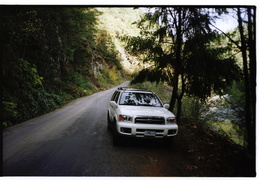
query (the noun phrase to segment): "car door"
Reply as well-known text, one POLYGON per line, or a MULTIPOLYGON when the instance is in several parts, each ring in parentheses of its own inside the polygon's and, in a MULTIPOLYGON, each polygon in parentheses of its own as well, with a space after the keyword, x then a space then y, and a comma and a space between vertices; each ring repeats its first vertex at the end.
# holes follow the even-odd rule
MULTIPOLYGON (((113 122, 117 115, 116 110, 117 108, 114 107, 109 104, 110 114, 110 118, 111 122, 113 122)), ((111 101, 113 101, 117 103, 118 101, 118 100, 120 93, 119 91, 116 91, 113 95, 111 99, 111 101)))

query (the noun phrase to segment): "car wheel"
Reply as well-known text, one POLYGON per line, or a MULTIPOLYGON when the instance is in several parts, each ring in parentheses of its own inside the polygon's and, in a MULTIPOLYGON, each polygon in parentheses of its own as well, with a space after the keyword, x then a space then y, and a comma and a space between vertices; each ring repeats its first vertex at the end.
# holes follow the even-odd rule
POLYGON ((110 130, 111 130, 111 124, 109 116, 109 111, 107 114, 107 129, 110 130))
MULTIPOLYGON (((115 146, 119 146, 121 143, 121 138, 117 132, 116 127, 114 127, 113 130, 113 145, 115 146)), ((115 124, 114 126, 116 126, 115 124)))

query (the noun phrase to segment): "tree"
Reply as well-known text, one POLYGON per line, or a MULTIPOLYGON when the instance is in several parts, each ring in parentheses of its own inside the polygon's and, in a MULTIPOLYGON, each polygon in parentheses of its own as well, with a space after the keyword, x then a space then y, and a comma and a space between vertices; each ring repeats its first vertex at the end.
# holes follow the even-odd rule
POLYGON ((3 70, 3 88, 4 114, 6 114, 4 118, 5 126, 7 126, 18 123, 35 116, 46 112, 73 98, 70 88, 75 86, 76 77, 72 75, 79 71, 87 75, 89 68, 89 55, 95 47, 94 41, 95 25, 96 19, 94 10, 85 8, 67 7, 17 6, 1 6, 1 43, 3 70))
POLYGON ((222 34, 226 36, 239 52, 241 52, 243 65, 243 78, 245 89, 245 120, 246 124, 247 136, 248 148, 252 155, 255 156, 255 134, 256 120, 255 122, 256 114, 256 59, 255 46, 256 48, 255 41, 256 37, 255 30, 255 7, 247 7, 243 8, 239 7, 237 8, 233 8, 232 11, 236 13, 235 15, 238 22, 238 29, 240 36, 238 39, 233 38, 229 33, 226 33, 216 27, 222 34))
POLYGON ((241 44, 240 49, 242 53, 243 65, 244 76, 245 88, 245 103, 246 101, 245 110, 246 124, 247 134, 248 148, 255 158, 255 130, 256 124, 255 120, 256 114, 255 115, 256 103, 256 66, 255 43, 255 7, 249 7, 247 8, 237 8, 238 27, 240 34, 241 44), (248 23, 247 24, 247 30, 248 34, 246 36, 244 29, 244 22, 248 23), (243 15, 246 14, 248 19, 246 22, 242 17, 246 17, 243 15), (248 56, 247 54, 248 51, 248 56))
MULTIPOLYGON (((153 66, 140 72, 134 82, 147 80, 160 82, 161 81, 167 81, 173 88, 170 104, 170 110, 173 111, 177 101, 177 119, 180 120, 181 114, 181 101, 184 95, 193 95, 203 99, 211 95, 211 91, 220 92, 235 79, 238 80, 240 76, 240 69, 235 63, 234 59, 230 57, 224 57, 222 54, 227 50, 223 48, 212 48, 210 42, 217 39, 217 33, 211 30, 210 23, 213 19, 211 18, 209 9, 204 8, 184 7, 161 7, 149 12, 141 21, 136 23, 142 30, 142 37, 123 38, 128 42, 128 48, 135 53, 141 53, 145 61, 153 62, 153 66)), ((222 13, 223 9, 216 9, 216 12, 222 13)))

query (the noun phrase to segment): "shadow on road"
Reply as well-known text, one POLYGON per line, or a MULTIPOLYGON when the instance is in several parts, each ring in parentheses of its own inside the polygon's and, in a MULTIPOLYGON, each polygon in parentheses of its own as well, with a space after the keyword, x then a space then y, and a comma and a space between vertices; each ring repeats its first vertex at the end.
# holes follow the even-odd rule
MULTIPOLYGON (((145 138, 127 137, 122 137, 118 146, 117 144, 116 147, 121 147, 136 148, 140 147, 143 148, 147 148, 164 149, 172 149, 170 148, 174 147, 174 143, 172 139, 170 141, 167 139, 163 139, 145 138)), ((110 134, 111 138, 112 138, 112 133, 111 136, 110 134)))

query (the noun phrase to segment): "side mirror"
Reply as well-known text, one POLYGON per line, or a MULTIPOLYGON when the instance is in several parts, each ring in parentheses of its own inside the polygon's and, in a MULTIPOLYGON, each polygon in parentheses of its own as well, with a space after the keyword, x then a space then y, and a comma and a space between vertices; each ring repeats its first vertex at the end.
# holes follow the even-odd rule
POLYGON ((169 104, 165 104, 162 106, 166 109, 169 109, 169 104))
POLYGON ((111 106, 115 108, 119 107, 118 106, 115 101, 110 101, 109 105, 110 103, 110 107, 111 106))

